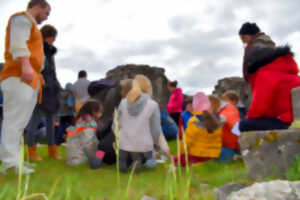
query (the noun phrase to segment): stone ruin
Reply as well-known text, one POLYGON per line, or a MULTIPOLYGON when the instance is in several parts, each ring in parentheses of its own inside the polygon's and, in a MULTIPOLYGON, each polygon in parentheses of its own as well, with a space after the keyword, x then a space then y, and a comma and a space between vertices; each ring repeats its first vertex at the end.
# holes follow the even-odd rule
POLYGON ((163 68, 153 67, 152 67, 148 65, 143 65, 127 64, 129 65, 124 65, 118 66, 114 69, 107 72, 106 77, 116 81, 124 80, 129 78, 132 79, 138 74, 142 74, 148 77, 152 83, 153 89, 153 98, 159 103, 160 107, 164 108, 167 104, 169 99, 170 94, 167 88, 168 79, 165 75, 165 71, 163 68))
POLYGON ((213 94, 213 95, 220 96, 226 91, 231 90, 233 90, 237 92, 240 98, 240 102, 238 102, 242 104, 246 107, 249 107, 251 100, 251 92, 249 84, 242 78, 240 77, 230 77, 228 78, 224 78, 220 80, 218 80, 217 84, 214 89, 213 94))

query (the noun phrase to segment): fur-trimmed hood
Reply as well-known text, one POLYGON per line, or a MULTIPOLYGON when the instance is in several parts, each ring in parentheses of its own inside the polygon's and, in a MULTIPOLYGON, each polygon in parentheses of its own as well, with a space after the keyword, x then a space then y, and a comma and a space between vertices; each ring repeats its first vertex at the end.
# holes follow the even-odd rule
POLYGON ((275 60, 280 57, 285 56, 289 54, 293 56, 293 52, 291 50, 290 46, 287 45, 285 46, 278 47, 274 48, 255 48, 251 51, 247 57, 246 62, 246 70, 247 74, 252 74, 259 70, 261 68, 271 63, 275 60))

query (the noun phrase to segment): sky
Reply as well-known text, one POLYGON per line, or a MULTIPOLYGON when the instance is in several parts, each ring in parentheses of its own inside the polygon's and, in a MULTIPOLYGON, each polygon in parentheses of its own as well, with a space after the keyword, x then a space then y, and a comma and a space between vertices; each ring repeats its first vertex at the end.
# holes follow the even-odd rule
MULTIPOLYGON (((119 65, 130 64, 145 64, 165 68, 166 76, 171 80, 177 80, 185 93, 191 95, 202 90, 210 94, 219 79, 234 76, 242 76, 242 70, 243 45, 237 33, 244 22, 256 22, 263 32, 271 36, 277 45, 290 44, 296 56, 296 60, 299 64, 300 58, 300 4, 299 0, 215 0, 97 0, 48 0, 52 8, 51 13, 47 21, 42 24, 52 24, 59 30, 55 46, 59 49, 56 58, 57 75, 62 85, 76 81, 78 71, 84 69, 88 71, 90 81, 104 78, 107 71, 119 65)), ((0 62, 4 61, 3 57, 5 30, 9 16, 15 12, 25 10, 28 0, 0 0, 0 62)))

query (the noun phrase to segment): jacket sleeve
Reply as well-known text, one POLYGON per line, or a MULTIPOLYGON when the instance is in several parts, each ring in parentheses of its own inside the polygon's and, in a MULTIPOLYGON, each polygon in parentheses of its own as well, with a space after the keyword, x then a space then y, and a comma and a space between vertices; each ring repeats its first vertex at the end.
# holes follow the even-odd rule
POLYGON ((154 108, 154 110, 150 118, 150 130, 153 140, 154 144, 157 144, 160 136, 162 132, 160 116, 160 112, 158 104, 156 104, 154 108))
POLYGON ((269 113, 272 108, 273 100, 275 95, 276 89, 276 74, 271 76, 270 72, 258 71, 256 75, 255 80, 251 83, 252 91, 253 94, 251 103, 246 117, 249 118, 255 118, 266 117, 266 114, 269 113), (268 77, 272 77, 273 78, 268 78, 268 77))

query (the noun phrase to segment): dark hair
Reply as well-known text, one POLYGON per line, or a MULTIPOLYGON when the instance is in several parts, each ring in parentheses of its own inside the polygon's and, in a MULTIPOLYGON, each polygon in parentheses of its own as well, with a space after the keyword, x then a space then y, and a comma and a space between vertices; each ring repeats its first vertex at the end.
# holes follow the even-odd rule
POLYGON ((78 77, 79 78, 83 78, 87 77, 87 72, 85 70, 81 70, 80 72, 79 70, 78 77))
POLYGON ((177 86, 178 82, 176 81, 170 81, 169 80, 168 85, 172 87, 177 88, 177 86))
POLYGON ((242 35, 254 35, 260 32, 260 28, 255 24, 257 23, 253 23, 247 22, 243 24, 239 31, 239 34, 242 35))
POLYGON ((230 91, 226 91, 222 96, 223 100, 224 98, 228 98, 230 101, 234 101, 238 102, 239 100, 239 95, 237 94, 238 93, 232 90, 228 90, 230 91))
POLYGON ((50 6, 48 2, 45 0, 30 0, 30 1, 27 6, 27 9, 30 9, 34 7, 35 6, 39 5, 43 8, 47 8, 45 7, 50 6))
POLYGON ((57 31, 55 27, 51 25, 47 24, 48 25, 44 25, 41 29, 40 31, 41 31, 42 36, 44 40, 47 38, 52 37, 56 37, 57 35, 57 31))
POLYGON ((77 114, 75 120, 75 124, 77 120, 78 121, 79 118, 83 118, 81 119, 86 120, 86 118, 88 115, 93 116, 95 113, 100 111, 103 112, 103 107, 100 101, 96 100, 93 99, 88 101, 82 106, 77 114))

